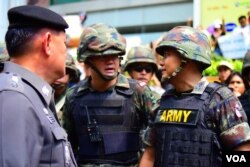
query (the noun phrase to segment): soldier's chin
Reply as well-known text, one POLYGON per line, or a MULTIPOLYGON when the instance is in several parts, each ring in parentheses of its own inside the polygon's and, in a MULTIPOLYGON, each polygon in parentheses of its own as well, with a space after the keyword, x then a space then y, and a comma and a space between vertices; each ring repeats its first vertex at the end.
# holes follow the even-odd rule
POLYGON ((118 73, 116 73, 112 75, 104 75, 106 79, 111 80, 115 79, 117 77, 118 73))

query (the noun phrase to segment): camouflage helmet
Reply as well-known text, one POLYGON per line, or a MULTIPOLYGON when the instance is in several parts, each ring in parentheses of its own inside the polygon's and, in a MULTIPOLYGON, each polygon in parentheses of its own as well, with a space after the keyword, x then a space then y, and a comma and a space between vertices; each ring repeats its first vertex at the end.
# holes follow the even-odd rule
POLYGON ((125 54, 126 40, 114 27, 102 23, 98 23, 84 29, 81 35, 80 39, 80 43, 77 52, 77 58, 79 62, 85 62, 88 57, 93 56, 115 55, 119 55, 121 56, 125 54))
POLYGON ((78 70, 75 63, 73 58, 72 58, 71 54, 67 53, 66 62, 65 61, 66 69, 66 73, 69 74, 70 78, 70 81, 73 82, 78 82, 79 80, 79 75, 78 70))
POLYGON ((164 51, 167 47, 171 47, 176 48, 178 52, 187 59, 193 60, 201 64, 202 70, 210 66, 211 64, 211 51, 210 44, 209 40, 205 34, 198 30, 188 26, 177 26, 169 31, 164 35, 162 40, 159 45, 156 49, 156 52, 161 55, 164 55, 164 51))
POLYGON ((250 71, 250 51, 249 49, 245 55, 243 62, 242 75, 244 76, 248 75, 248 71, 250 71))
POLYGON ((132 47, 129 51, 127 57, 127 61, 125 63, 124 67, 124 71, 125 71, 129 70, 129 66, 134 63, 151 63, 153 66, 155 71, 157 70, 157 66, 156 59, 154 55, 152 50, 148 47, 142 46, 135 46, 137 47, 132 47))
POLYGON ((5 44, 4 43, 0 43, 0 62, 8 60, 9 58, 6 48, 5 44))

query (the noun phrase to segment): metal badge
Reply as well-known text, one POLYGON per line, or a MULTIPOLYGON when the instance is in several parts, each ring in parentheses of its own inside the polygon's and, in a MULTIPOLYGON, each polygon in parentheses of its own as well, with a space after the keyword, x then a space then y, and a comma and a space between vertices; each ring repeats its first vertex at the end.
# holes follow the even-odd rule
POLYGON ((12 87, 16 87, 14 88, 18 87, 18 82, 19 80, 17 76, 12 76, 11 80, 13 81, 11 83, 12 87))
POLYGON ((43 86, 42 91, 46 96, 49 96, 49 89, 45 86, 43 86))
POLYGON ((66 166, 70 166, 71 160, 70 152, 69 149, 68 145, 65 145, 64 150, 65 148, 65 160, 66 166))
POLYGON ((45 108, 43 108, 44 113, 47 115, 49 115, 49 111, 45 108))

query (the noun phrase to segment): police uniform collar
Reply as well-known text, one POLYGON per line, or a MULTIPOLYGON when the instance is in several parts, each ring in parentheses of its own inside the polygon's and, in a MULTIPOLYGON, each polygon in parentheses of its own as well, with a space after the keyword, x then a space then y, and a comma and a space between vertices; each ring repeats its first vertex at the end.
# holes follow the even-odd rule
POLYGON ((4 71, 2 72, 7 72, 16 73, 24 80, 34 87, 40 94, 43 97, 47 104, 49 104, 52 97, 53 92, 52 91, 52 87, 45 81, 37 75, 28 70, 23 67, 19 65, 8 61, 4 63, 4 71))

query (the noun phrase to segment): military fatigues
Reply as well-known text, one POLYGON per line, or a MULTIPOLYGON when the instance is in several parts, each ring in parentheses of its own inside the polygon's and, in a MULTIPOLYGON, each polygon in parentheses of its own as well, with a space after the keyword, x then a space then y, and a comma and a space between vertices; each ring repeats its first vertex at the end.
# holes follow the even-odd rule
POLYGON ((0 162, 1 166, 25 167, 29 166, 34 167, 38 166, 45 167, 63 167, 76 166, 76 163, 74 159, 70 144, 67 140, 67 135, 63 128, 58 123, 56 115, 54 117, 55 111, 52 94, 53 95, 51 86, 46 82, 33 73, 18 65, 10 62, 5 62, 3 71, 0 74, 0 134, 1 138, 0 145, 0 162))
POLYGON ((65 123, 65 127, 69 135, 69 139, 76 154, 78 160, 81 166, 90 167, 95 166, 102 167, 121 167, 125 166, 134 167, 138 162, 138 152, 140 148, 139 141, 140 143, 139 132, 143 125, 147 125, 147 120, 148 114, 151 110, 152 106, 155 101, 148 88, 140 85, 134 80, 130 80, 119 73, 117 84, 104 92, 98 92, 92 89, 89 84, 91 78, 88 78, 80 82, 78 86, 70 89, 67 94, 66 99, 65 110, 63 122, 65 123), (94 119, 99 127, 100 141, 91 141, 90 127, 94 119))
MULTIPOLYGON (((156 58, 153 53, 153 52, 150 48, 143 46, 135 46, 137 47, 132 47, 129 51, 127 55, 127 59, 124 65, 124 71, 128 71, 129 72, 133 70, 133 66, 138 66, 142 63, 147 63, 152 67, 153 71, 152 70, 152 75, 154 75, 158 69, 156 58)), ((164 93, 164 89, 160 87, 156 86, 154 86, 153 80, 148 83, 149 87, 156 99, 160 99, 161 95, 164 93)), ((132 76, 131 76, 132 78, 134 77, 132 76)))
POLYGON ((209 83, 204 77, 195 87, 192 92, 179 94, 173 89, 166 92, 162 97, 158 108, 151 118, 150 125, 145 134, 144 139, 145 144, 156 147, 155 165, 156 167, 177 166, 220 166, 221 162, 221 150, 231 150, 243 143, 250 140, 250 131, 249 126, 246 121, 246 116, 239 101, 227 87, 214 83, 209 83))

